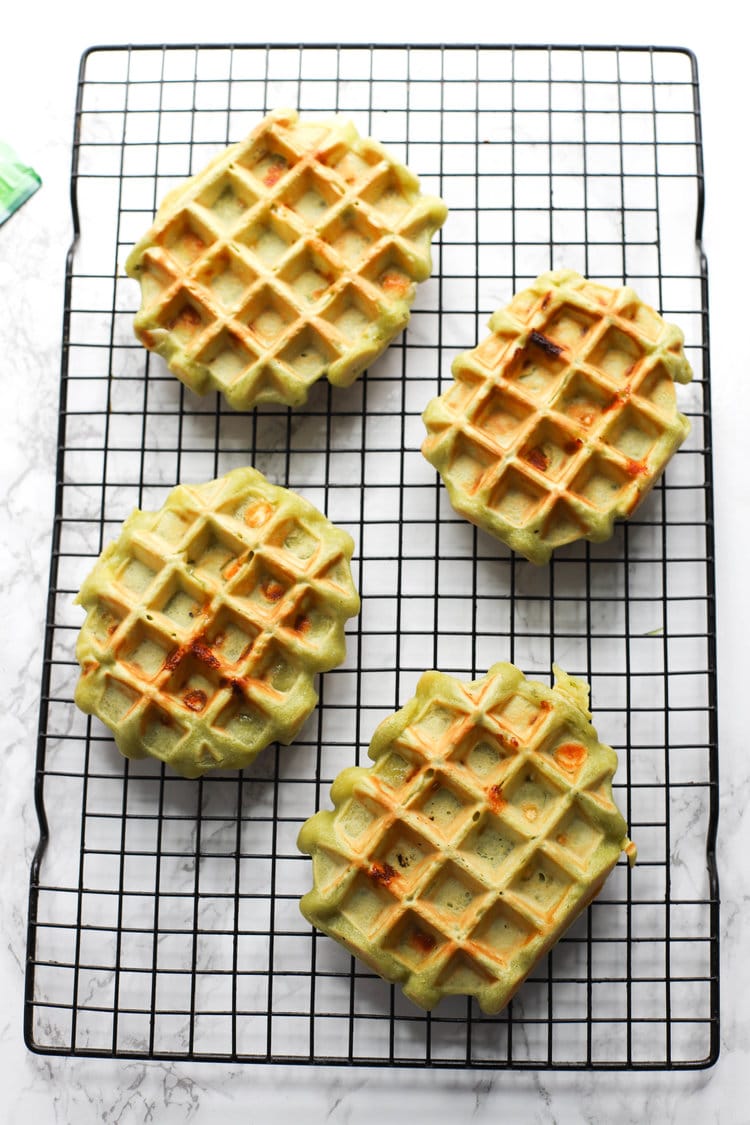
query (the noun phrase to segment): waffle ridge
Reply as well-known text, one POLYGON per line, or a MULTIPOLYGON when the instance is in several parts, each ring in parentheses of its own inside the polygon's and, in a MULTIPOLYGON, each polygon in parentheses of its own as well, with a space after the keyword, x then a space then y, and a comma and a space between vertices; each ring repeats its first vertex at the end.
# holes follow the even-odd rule
POLYGON ((693 375, 683 350, 683 334, 679 328, 666 322, 628 286, 613 289, 590 281, 570 269, 545 273, 490 318, 490 336, 452 362, 453 384, 426 406, 423 417, 427 433, 421 452, 440 474, 456 511, 536 564, 546 563, 554 549, 581 538, 597 542, 611 537, 616 520, 631 517, 689 431, 689 420, 677 410, 674 382, 687 383, 693 375))
POLYGON ((301 122, 295 110, 277 110, 269 114, 246 139, 225 149, 200 173, 166 194, 152 226, 127 257, 126 272, 141 283, 142 301, 133 326, 143 345, 161 355, 181 381, 200 395, 217 389, 234 409, 247 410, 264 401, 296 406, 304 402, 313 383, 325 376, 336 386, 349 386, 407 324, 417 285, 431 274, 431 239, 448 214, 442 200, 421 194, 417 177, 393 159, 378 141, 360 137, 352 123, 341 118, 318 122, 301 122))
POLYGON ((482 678, 468 684, 435 670, 423 673, 412 701, 378 726, 368 752, 375 765, 345 769, 330 788, 334 809, 319 811, 303 825, 297 844, 313 858, 313 887, 301 900, 302 914, 316 927, 336 939, 388 981, 398 982, 413 1003, 428 1010, 449 994, 473 994, 487 1014, 502 1011, 536 963, 597 894, 623 850, 632 864, 636 854, 612 795, 611 780, 617 764, 615 751, 599 742, 587 708, 588 686, 555 667, 555 688, 527 680, 513 664, 498 663, 482 678))
POLYGON ((289 490, 272 484, 258 471, 247 466, 207 483, 177 486, 157 512, 134 511, 125 522, 118 540, 108 544, 75 599, 88 611, 75 648, 81 671, 75 694, 77 706, 108 724, 122 753, 128 758, 157 757, 188 778, 214 768, 242 769, 270 742, 290 743, 318 701, 312 675, 338 665, 345 657, 344 622, 360 609, 350 570, 353 543, 349 534, 331 524, 311 503, 289 490))

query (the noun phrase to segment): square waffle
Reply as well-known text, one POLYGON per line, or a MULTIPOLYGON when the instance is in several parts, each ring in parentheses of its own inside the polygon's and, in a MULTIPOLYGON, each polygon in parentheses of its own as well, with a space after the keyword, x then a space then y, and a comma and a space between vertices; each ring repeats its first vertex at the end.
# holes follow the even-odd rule
POLYGON ((133 759, 151 755, 167 763, 185 777, 195 777, 214 767, 241 769, 272 741, 291 742, 317 702, 312 675, 338 665, 345 657, 344 621, 360 609, 349 569, 354 542, 301 496, 269 482, 253 468, 241 468, 208 483, 175 487, 159 512, 134 511, 125 522, 119 539, 106 547, 76 598, 87 612, 75 649, 81 672, 74 697, 78 706, 110 726, 122 754, 133 759))
POLYGON ((667 323, 628 287, 614 289, 590 282, 571 270, 546 273, 490 319, 491 334, 474 349, 456 357, 452 369, 454 384, 426 407, 423 417, 428 434, 421 451, 439 472, 456 511, 536 564, 547 562, 553 549, 580 538, 601 542, 612 534, 615 520, 631 516, 689 431, 689 421, 677 411, 674 383, 692 379, 680 329, 667 323))
POLYGON ((587 709, 588 686, 556 668, 555 688, 528 681, 513 664, 494 665, 485 677, 467 684, 433 670, 421 676, 414 699, 377 728, 369 752, 373 767, 345 769, 330 790, 335 810, 318 812, 302 826, 298 847, 313 858, 313 889, 301 899, 302 914, 316 927, 335 938, 387 980, 401 983, 406 995, 421 1008, 430 1009, 448 994, 472 994, 486 1013, 500 1012, 536 963, 599 891, 623 849, 632 864, 636 849, 626 836, 626 825, 613 801, 611 782, 618 761, 613 750, 599 742, 587 709))
POLYGON ((125 271, 141 283, 142 303, 133 327, 142 344, 162 356, 179 379, 198 394, 219 390, 233 408, 247 410, 264 401, 296 406, 304 402, 313 383, 325 375, 334 386, 349 386, 407 324, 417 284, 431 273, 431 239, 448 214, 443 201, 420 194, 418 179, 374 140, 360 137, 351 121, 299 122, 297 112, 284 110, 270 113, 245 140, 228 148, 197 175, 165 196, 153 225, 128 256, 125 271))

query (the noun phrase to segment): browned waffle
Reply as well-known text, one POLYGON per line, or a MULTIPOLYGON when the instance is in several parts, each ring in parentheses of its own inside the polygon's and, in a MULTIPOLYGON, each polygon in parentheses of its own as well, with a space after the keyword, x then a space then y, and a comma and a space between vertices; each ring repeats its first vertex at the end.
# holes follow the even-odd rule
POLYGON ((330 790, 335 810, 319 812, 302 827, 298 847, 313 858, 313 889, 301 899, 302 914, 317 927, 338 940, 388 980, 402 983, 406 995, 426 1010, 450 993, 473 994, 487 1013, 501 1010, 536 963, 598 892, 623 849, 633 863, 636 852, 612 798, 611 779, 617 764, 615 751, 599 742, 587 708, 588 686, 558 670, 555 689, 528 680, 511 664, 497 664, 482 679, 467 684, 435 671, 423 674, 414 699, 377 728, 369 752, 375 763, 370 769, 352 768, 341 773, 330 790))
POLYGON ((75 649, 82 671, 76 691, 76 704, 111 727, 121 752, 132 759, 152 755, 190 778, 214 767, 242 769, 271 741, 291 742, 317 702, 312 675, 338 665, 345 656, 344 622, 360 608, 349 567, 354 542, 300 496, 270 483, 256 470, 242 467, 206 484, 177 486, 158 512, 135 511, 124 524, 119 540, 107 546, 80 590, 78 600, 88 612, 75 649))
POLYGON ((615 289, 592 283, 570 270, 545 274, 490 319, 491 335, 471 351, 458 356, 453 365, 454 385, 429 403, 423 415, 428 434, 422 447, 425 457, 439 470, 455 510, 535 563, 545 563, 554 549, 581 537, 600 542, 612 534, 614 522, 632 515, 690 429, 688 420, 677 411, 674 382, 688 382, 693 375, 683 352, 683 334, 640 300, 630 287, 615 289))
POLYGON ((431 238, 448 213, 443 201, 420 194, 418 179, 374 140, 360 137, 352 124, 341 119, 321 122, 299 122, 297 112, 285 110, 269 114, 247 138, 219 155, 202 172, 168 194, 161 205, 154 224, 129 255, 125 270, 142 284, 142 305, 135 319, 135 332, 144 345, 164 357, 172 371, 198 394, 218 389, 234 409, 249 409, 260 402, 303 403, 312 384, 325 375, 333 385, 349 386, 406 325, 417 284, 431 272, 431 238))

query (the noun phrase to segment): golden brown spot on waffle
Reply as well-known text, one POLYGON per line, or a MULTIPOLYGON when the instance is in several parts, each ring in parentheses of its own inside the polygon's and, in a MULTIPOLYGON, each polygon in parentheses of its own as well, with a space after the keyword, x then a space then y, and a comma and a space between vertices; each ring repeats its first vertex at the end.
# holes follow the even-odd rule
POLYGON ((545 295, 542 301, 541 305, 541 309, 545 311, 549 304, 549 303, 552 298, 552 292, 548 291, 545 295))
POLYGON ((168 323, 167 327, 170 331, 181 330, 192 335, 202 324, 201 317, 192 306, 187 305, 168 323))
POLYGON ((539 704, 540 710, 545 711, 543 712, 548 712, 552 710, 552 704, 547 700, 541 700, 539 704))
POLYGON ((582 744, 570 742, 562 744, 555 749, 553 756, 556 762, 567 772, 571 772, 581 766, 587 755, 586 749, 582 744))
POLYGON ((286 162, 280 160, 270 165, 262 181, 266 186, 271 187, 275 185, 285 172, 287 167, 286 162))
POLYGON ((536 331, 532 331, 529 338, 530 342, 541 348, 548 356, 556 357, 562 354, 565 348, 551 340, 542 333, 536 331))
POLYGON ((240 676, 234 677, 226 676, 222 676, 220 681, 222 686, 230 688, 232 692, 237 698, 246 699, 252 686, 254 692, 267 695, 270 699, 277 699, 278 695, 267 683, 251 676, 240 676))
POLYGON ((303 635, 310 631, 311 625, 310 619, 304 615, 300 615, 296 619, 293 625, 293 630, 303 635))
POLYGON ((155 349, 156 343, 154 336, 150 331, 141 328, 138 332, 138 337, 147 349, 151 350, 155 349))
POLYGON ((99 667, 99 663, 95 661, 88 661, 83 664, 82 669, 82 675, 86 676, 92 673, 99 667))
POLYGON ((173 671, 177 668, 188 651, 185 646, 181 646, 169 654, 164 661, 164 667, 166 670, 173 671))
POLYGON ((188 708, 193 711, 198 712, 202 711, 205 707, 207 702, 207 696, 205 692, 199 689, 194 689, 185 694, 183 701, 188 708))
POLYGON ((190 652, 200 661, 210 667, 215 668, 220 667, 220 662, 209 646, 202 637, 197 637, 189 645, 190 652))
POLYGON ((565 453, 571 456, 573 455, 582 447, 583 443, 582 439, 578 438, 574 438, 566 442, 564 448, 565 453))
POLYGON ((410 943, 418 952, 426 955, 433 951, 437 943, 435 938, 431 935, 419 929, 414 929, 409 936, 410 943))
POLYGON ((275 602, 279 601, 283 597, 284 591, 283 586, 277 582, 269 580, 261 585, 261 590, 264 596, 268 601, 275 602))
POLYGON ((634 478, 641 475, 648 474, 649 471, 646 463, 642 461, 638 461, 631 459, 627 459, 625 470, 629 476, 634 478))
POLYGON ((502 791, 502 787, 498 784, 490 786, 487 792, 487 800, 491 809, 496 812, 500 812, 508 803, 503 796, 502 791))
POLYGON ((526 819, 532 822, 537 819, 539 812, 538 806, 529 802, 521 804, 521 811, 526 819))
POLYGON ((244 513, 244 521, 248 526, 256 528, 262 526, 270 517, 272 513, 272 509, 270 505, 262 502, 248 506, 244 513))
POLYGON ((164 668, 170 671, 174 671, 188 655, 193 655, 202 663, 212 668, 220 668, 220 662, 202 635, 179 647, 169 654, 164 662, 164 668))
POLYGON ((368 872, 369 877, 375 882, 380 885, 389 886, 393 879, 398 877, 396 870, 388 863, 376 860, 372 864, 368 872))
POLYGON ((562 846, 567 845, 568 839, 567 835, 564 833, 559 833, 556 838, 557 842, 562 846))
POLYGON ((220 680, 221 686, 230 689, 234 695, 241 698, 245 698, 246 693, 245 686, 248 682, 246 678, 234 678, 227 676, 222 676, 220 680))
POLYGON ((522 456, 528 463, 541 472, 545 472, 549 468, 550 458, 541 447, 535 447, 524 452, 522 456))
POLYGON ((243 561, 239 559, 233 559, 223 571, 224 578, 228 581, 236 575, 243 565, 243 561))
POLYGON ((391 272, 386 272, 382 277, 381 282, 382 288, 389 292, 396 294, 403 294, 409 287, 409 280, 399 273, 391 272))

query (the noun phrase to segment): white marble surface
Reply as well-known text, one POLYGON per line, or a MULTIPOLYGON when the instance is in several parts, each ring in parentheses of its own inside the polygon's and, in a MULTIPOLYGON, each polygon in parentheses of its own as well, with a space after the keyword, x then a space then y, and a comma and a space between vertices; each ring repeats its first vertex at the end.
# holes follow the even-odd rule
POLYGON ((551 3, 537 3, 528 19, 524 13, 488 19, 481 5, 468 1, 455 10, 431 7, 441 18, 426 31, 421 14, 384 0, 375 26, 345 4, 327 4, 324 12, 287 0, 280 22, 271 9, 224 4, 219 27, 208 10, 190 2, 157 7, 140 2, 116 7, 83 3, 60 7, 18 6, 0 41, 1 134, 43 175, 44 187, 0 232, 0 337, 4 390, 0 426, 2 558, 2 679, 7 691, 2 749, 5 814, 0 823, 0 998, 0 1117, 9 1123, 87 1122, 262 1121, 278 1114, 304 1114, 306 1122, 406 1119, 548 1122, 747 1121, 747 1091, 750 1039, 744 1003, 750 986, 747 854, 750 847, 750 825, 743 813, 750 776, 740 701, 746 696, 748 500, 742 461, 748 372, 744 295, 737 287, 750 251, 747 218, 748 151, 744 138, 748 104, 743 36, 732 34, 729 4, 713 4, 708 15, 683 5, 631 3, 625 27, 621 11, 587 3, 576 5, 577 23, 551 3), (65 256, 71 233, 68 184, 76 73, 81 50, 96 43, 233 40, 323 40, 650 43, 690 46, 699 58, 707 175, 706 243, 710 270, 716 493, 721 777, 720 868, 722 883, 722 1054, 713 1070, 691 1074, 433 1073, 91 1061, 36 1057, 25 1051, 21 1031, 28 866, 37 838, 32 789, 56 447, 56 419, 65 256))

